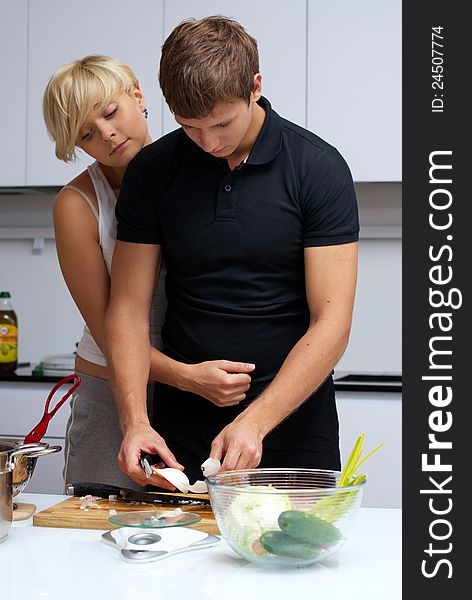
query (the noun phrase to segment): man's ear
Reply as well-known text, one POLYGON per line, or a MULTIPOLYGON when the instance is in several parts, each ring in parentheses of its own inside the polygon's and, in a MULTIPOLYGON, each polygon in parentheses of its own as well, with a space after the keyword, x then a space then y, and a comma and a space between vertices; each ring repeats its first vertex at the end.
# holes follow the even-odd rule
POLYGON ((262 74, 257 72, 254 76, 253 83, 253 89, 251 93, 251 102, 257 102, 260 98, 262 94, 262 74))

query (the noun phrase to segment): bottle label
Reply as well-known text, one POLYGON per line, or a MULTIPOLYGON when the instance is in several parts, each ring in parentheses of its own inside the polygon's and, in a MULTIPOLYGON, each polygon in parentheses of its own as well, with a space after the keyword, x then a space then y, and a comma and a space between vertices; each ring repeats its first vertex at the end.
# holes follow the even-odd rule
POLYGON ((3 324, 0 327, 0 363, 12 363, 17 361, 18 351, 18 330, 16 326, 3 324))

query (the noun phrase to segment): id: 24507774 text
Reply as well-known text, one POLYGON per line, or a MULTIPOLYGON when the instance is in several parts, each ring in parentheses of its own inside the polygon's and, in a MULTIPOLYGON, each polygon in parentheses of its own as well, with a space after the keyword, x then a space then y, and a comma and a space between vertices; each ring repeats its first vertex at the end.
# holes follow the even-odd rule
POLYGON ((432 27, 431 61, 432 63, 432 86, 433 96, 431 106, 432 113, 440 113, 444 112, 444 107, 445 103, 444 98, 444 37, 443 33, 444 27, 440 26, 432 27))

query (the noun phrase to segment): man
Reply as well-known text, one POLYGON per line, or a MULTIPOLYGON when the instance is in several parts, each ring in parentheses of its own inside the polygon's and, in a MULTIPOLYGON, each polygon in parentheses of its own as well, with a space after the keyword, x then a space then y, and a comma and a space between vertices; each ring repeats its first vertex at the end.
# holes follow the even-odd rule
MULTIPOLYGON (((348 345, 356 283, 358 226, 356 197, 349 169, 337 150, 315 135, 277 115, 262 94, 256 41, 237 23, 220 16, 200 20, 187 20, 176 27, 163 44, 159 75, 162 92, 180 128, 145 148, 130 164, 124 178, 117 208, 118 226, 107 329, 108 358, 121 417, 123 441, 119 457, 120 467, 139 484, 147 483, 139 465, 140 450, 158 455, 170 467, 184 468, 191 482, 199 476, 201 464, 209 455, 222 460, 222 469, 253 468, 259 466, 340 469, 338 424, 331 372, 348 345), (209 360, 226 359, 255 365, 249 389, 230 405, 215 405, 200 397, 163 384, 157 385, 154 429, 145 414, 145 392, 149 366, 148 314, 161 254, 167 266, 168 309, 162 333, 167 356, 189 364, 209 360)), ((163 482, 157 475, 147 482, 159 485, 163 482)))

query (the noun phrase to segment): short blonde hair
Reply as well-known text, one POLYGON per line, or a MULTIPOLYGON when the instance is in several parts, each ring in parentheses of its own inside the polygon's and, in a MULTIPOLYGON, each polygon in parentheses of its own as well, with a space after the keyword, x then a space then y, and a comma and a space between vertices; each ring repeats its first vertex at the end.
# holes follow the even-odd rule
POLYGON ((50 136, 55 143, 55 153, 58 158, 66 162, 70 162, 76 160, 76 141, 80 130, 87 116, 91 110, 103 110, 114 99, 123 93, 130 94, 138 84, 137 77, 131 68, 115 59, 104 55, 91 55, 62 66, 52 76, 45 90, 43 100, 43 113, 47 129, 50 136))

